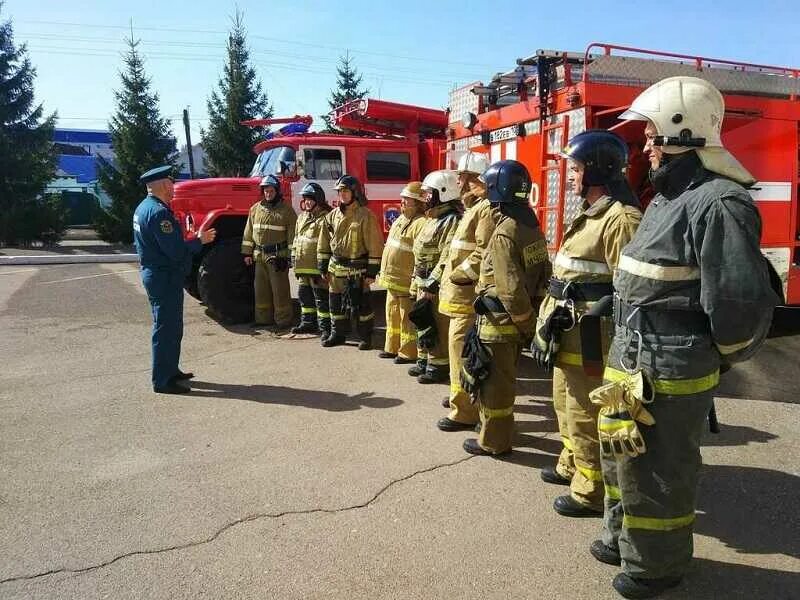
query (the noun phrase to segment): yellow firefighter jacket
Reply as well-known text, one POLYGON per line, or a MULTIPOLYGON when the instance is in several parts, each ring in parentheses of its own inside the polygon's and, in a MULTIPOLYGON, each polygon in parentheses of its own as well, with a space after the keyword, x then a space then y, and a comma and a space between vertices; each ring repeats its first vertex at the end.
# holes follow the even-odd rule
POLYGON ((310 212, 303 211, 298 218, 296 226, 296 232, 292 249, 292 257, 295 274, 316 276, 320 275, 317 259, 317 249, 320 230, 323 224, 324 220, 330 209, 317 206, 310 212))
POLYGON ((427 211, 425 222, 413 245, 414 263, 414 276, 411 287, 412 292, 428 287, 435 294, 438 290, 444 269, 444 260, 461 216, 459 209, 459 201, 455 200, 447 203, 440 204, 427 211))
POLYGON ((451 317, 474 314, 473 304, 476 296, 475 287, 479 279, 481 260, 495 226, 488 200, 479 198, 477 203, 466 210, 455 232, 448 251, 442 278, 438 311, 451 317))
POLYGON ((535 311, 550 276, 551 270, 546 241, 539 227, 534 228, 499 213, 499 208, 493 208, 492 212, 497 224, 482 260, 477 291, 490 305, 490 312, 479 319, 479 338, 486 342, 520 342, 532 335, 535 322, 535 311))
POLYGON ((258 202, 251 207, 245 227, 241 248, 241 253, 247 255, 262 256, 276 256, 289 257, 289 249, 293 242, 297 217, 295 210, 284 201, 280 201, 273 207, 264 202, 258 202))
MULTIPOLYGON (((561 246, 554 260, 553 279, 574 284, 583 283, 608 283, 610 294, 613 272, 617 265, 621 251, 630 241, 639 225, 642 215, 638 209, 616 202, 609 196, 603 196, 590 206, 585 206, 583 211, 574 219, 564 234, 561 246)), ((582 366, 580 334, 580 324, 563 333, 555 363, 560 366, 582 366)), ((541 305, 536 327, 537 333, 560 301, 548 293, 541 305)), ((604 318, 601 323, 603 356, 607 355, 608 349, 613 332, 613 324, 611 318, 604 318)), ((594 302, 574 299, 575 317, 578 321, 594 302)), ((572 293, 568 287, 566 294, 572 296, 577 294, 577 285, 572 293)))
POLYGON ((414 266, 413 244, 425 224, 425 218, 420 214, 414 214, 411 218, 401 215, 392 224, 383 252, 380 271, 379 284, 396 295, 409 295, 414 266))
POLYGON ((359 275, 376 278, 380 265, 383 245, 383 237, 374 213, 368 208, 354 201, 347 206, 341 205, 324 216, 324 222, 320 230, 317 254, 318 266, 322 274, 329 272, 336 277, 359 275))

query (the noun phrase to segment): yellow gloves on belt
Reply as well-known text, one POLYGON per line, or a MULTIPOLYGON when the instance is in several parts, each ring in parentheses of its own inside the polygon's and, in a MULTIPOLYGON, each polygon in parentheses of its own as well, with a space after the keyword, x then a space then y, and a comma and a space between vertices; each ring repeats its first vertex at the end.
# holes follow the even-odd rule
POLYGON ((646 453, 646 445, 636 421, 645 425, 655 425, 655 420, 648 410, 644 407, 643 402, 647 402, 645 395, 645 382, 643 372, 640 370, 621 381, 606 384, 592 391, 589 395, 592 402, 601 407, 598 420, 598 434, 602 455, 607 456, 622 457, 626 456, 633 457, 646 453))

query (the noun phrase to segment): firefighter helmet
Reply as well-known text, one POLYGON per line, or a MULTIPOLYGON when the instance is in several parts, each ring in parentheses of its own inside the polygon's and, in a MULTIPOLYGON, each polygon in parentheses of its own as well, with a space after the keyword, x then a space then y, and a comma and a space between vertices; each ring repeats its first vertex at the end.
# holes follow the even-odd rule
POLYGON ((619 117, 624 120, 644 120, 652 122, 658 134, 652 143, 660 147, 665 154, 678 154, 695 150, 705 168, 749 186, 756 181, 736 158, 722 146, 721 131, 725 108, 723 96, 711 83, 697 77, 677 76, 664 79, 649 87, 635 98, 629 109, 619 117))
POLYGON ((353 199, 362 205, 365 205, 367 200, 360 181, 354 176, 345 174, 338 179, 335 185, 335 189, 338 190, 347 189, 351 191, 353 195, 353 199))
POLYGON ((459 174, 468 173, 479 175, 485 171, 489 166, 489 161, 485 154, 468 151, 460 157, 458 164, 457 171, 459 174))
POLYGON ((280 185, 279 181, 276 176, 272 175, 268 175, 263 177, 260 183, 261 188, 267 187, 271 187, 275 188, 276 192, 280 192, 280 185))
POLYGON ((421 187, 423 191, 430 191, 432 195, 429 205, 434 206, 441 203, 446 203, 460 199, 460 192, 457 175, 455 171, 447 170, 439 170, 429 173, 424 179, 421 187))
POLYGON ((301 196, 304 197, 312 198, 317 205, 324 205, 326 201, 324 190, 317 182, 308 182, 301 190, 301 196))
POLYGON ((481 180, 485 183, 487 190, 487 198, 492 204, 519 202, 527 202, 531 187, 531 179, 528 171, 523 164, 515 160, 504 160, 493 163, 481 176, 481 180))
POLYGON ((589 130, 575 135, 561 152, 562 157, 580 162, 584 167, 584 171, 582 185, 586 187, 591 186, 603 186, 612 181, 617 181, 623 179, 628 157, 628 149, 624 140, 612 132, 603 130, 589 130))
POLYGON ((408 182, 401 192, 400 196, 412 199, 418 201, 422 199, 422 182, 418 181, 412 181, 408 182))

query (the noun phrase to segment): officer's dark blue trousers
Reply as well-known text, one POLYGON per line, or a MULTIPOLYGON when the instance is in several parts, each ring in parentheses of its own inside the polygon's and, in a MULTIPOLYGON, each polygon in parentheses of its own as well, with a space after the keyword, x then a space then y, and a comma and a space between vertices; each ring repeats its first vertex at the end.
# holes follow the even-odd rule
POLYGON ((172 378, 178 373, 181 344, 183 333, 183 275, 167 269, 142 268, 142 280, 151 306, 153 318, 152 343, 152 382, 155 390, 168 386, 172 378))

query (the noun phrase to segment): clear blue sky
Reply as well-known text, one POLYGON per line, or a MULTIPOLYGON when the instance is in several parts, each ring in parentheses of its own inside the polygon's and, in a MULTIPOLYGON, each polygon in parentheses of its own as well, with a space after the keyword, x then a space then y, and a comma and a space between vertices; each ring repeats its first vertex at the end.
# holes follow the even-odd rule
MULTIPOLYGON (((253 62, 279 116, 310 113, 316 118, 327 110, 327 96, 334 85, 337 57, 349 50, 374 97, 444 108, 450 87, 489 78, 494 72, 513 70, 516 58, 532 54, 540 48, 582 51, 591 40, 767 64, 800 67, 800 1, 777 0, 712 2, 707 0, 556 2, 486 0, 482 2, 419 0, 329 1, 241 0, 237 3, 244 15, 253 62)), ((27 42, 31 59, 37 69, 36 92, 48 111, 58 110, 60 127, 104 128, 114 108, 113 90, 119 87, 120 55, 132 21, 154 89, 159 93, 162 114, 173 119, 173 131, 183 144, 180 112, 189 105, 195 142, 206 115, 206 99, 221 73, 226 35, 236 3, 223 0, 137 0, 6 0, 0 19, 13 19, 16 42, 27 42)))

